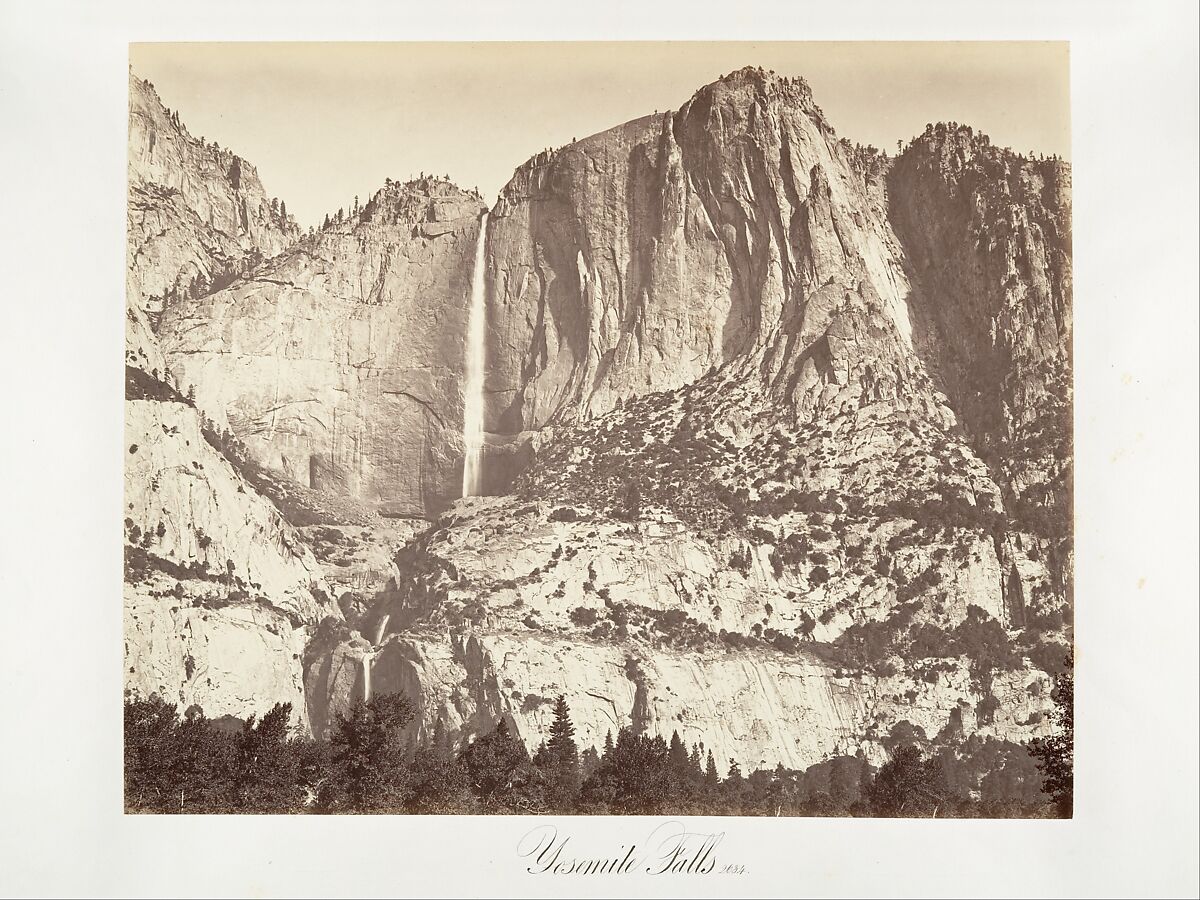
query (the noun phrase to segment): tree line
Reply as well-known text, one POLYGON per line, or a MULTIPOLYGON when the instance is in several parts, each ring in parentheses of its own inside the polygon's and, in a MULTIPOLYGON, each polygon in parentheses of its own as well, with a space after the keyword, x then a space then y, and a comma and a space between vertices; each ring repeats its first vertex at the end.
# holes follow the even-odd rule
POLYGON ((337 716, 329 742, 294 735, 291 704, 278 704, 259 720, 254 716, 235 727, 206 719, 194 706, 180 717, 177 706, 160 698, 127 696, 125 706, 125 798, 129 812, 171 813, 645 814, 930 817, 1070 816, 1073 681, 1063 673, 1055 690, 1057 735, 1023 746, 973 737, 961 746, 927 753, 912 728, 894 731, 889 760, 877 769, 860 756, 841 756, 798 771, 779 766, 743 773, 735 760, 718 764, 710 747, 686 746, 676 731, 669 741, 624 727, 607 735, 603 747, 579 750, 565 697, 558 697, 549 737, 531 753, 503 717, 492 730, 457 748, 442 722, 416 744, 409 737, 417 709, 403 694, 379 694, 337 716))

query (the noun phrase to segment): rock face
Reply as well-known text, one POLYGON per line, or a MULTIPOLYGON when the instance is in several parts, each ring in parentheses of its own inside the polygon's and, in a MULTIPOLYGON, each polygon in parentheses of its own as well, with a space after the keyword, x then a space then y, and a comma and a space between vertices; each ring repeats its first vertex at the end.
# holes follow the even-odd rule
POLYGON ((443 180, 428 178, 405 184, 389 184, 346 221, 335 222, 246 274, 230 287, 165 311, 160 333, 173 373, 194 388, 201 407, 225 411, 232 427, 260 462, 311 488, 337 492, 366 501, 387 514, 414 516, 437 513, 460 489, 462 474, 462 390, 468 294, 482 203, 443 180))
MULTIPOLYGON (((357 624, 364 637, 341 626, 326 628, 309 648, 309 696, 326 696, 331 704, 313 716, 315 729, 369 690, 405 692, 419 701, 418 737, 429 737, 438 721, 461 741, 488 730, 504 716, 533 744, 548 733, 553 698, 565 692, 581 746, 600 746, 606 733, 624 726, 706 743, 721 759, 736 758, 745 765, 805 767, 832 755, 862 753, 877 763, 884 759, 884 740, 905 720, 932 739, 946 732, 1022 740, 1044 732, 1050 678, 1021 659, 1002 671, 978 672, 944 646, 932 657, 912 656, 868 672, 855 654, 840 655, 832 641, 853 622, 895 620, 896 596, 886 584, 869 591, 812 587, 812 567, 775 573, 766 552, 756 553, 744 572, 729 568, 722 555, 739 549, 735 539, 713 547, 667 513, 623 523, 587 510, 494 498, 465 504, 396 557, 400 576, 357 624), (807 615, 820 621, 814 641, 784 640, 807 615), (1004 698, 1001 708, 991 709, 989 698, 1004 698)), ((945 558, 947 597, 939 611, 909 608, 908 615, 929 626, 966 619, 965 604, 984 603, 1003 616, 997 561, 989 541, 967 548, 965 564, 945 558)))
POLYGON ((945 388, 972 442, 993 470, 1002 489, 1015 539, 1005 545, 1003 563, 1014 575, 1015 603, 1037 615, 1062 604, 1072 589, 1072 379, 1071 172, 1061 160, 1032 160, 995 147, 969 127, 938 125, 915 139, 888 174, 891 217, 919 286, 913 306, 923 337, 918 349, 945 388))
POLYGON ((519 169, 497 203, 489 246, 493 291, 490 378, 491 428, 506 434, 610 410, 621 399, 690 384, 714 366, 729 364, 757 373, 802 414, 863 394, 890 395, 904 391, 936 406, 912 353, 907 299, 910 289, 897 240, 852 162, 848 145, 838 142, 804 82, 746 69, 702 89, 677 112, 636 121, 531 160, 519 169))
MULTIPOLYGON (((418 700, 422 718, 420 737, 428 738, 438 720, 461 741, 491 730, 498 718, 507 718, 527 741, 537 742, 550 732, 555 697, 565 694, 580 746, 602 747, 606 735, 630 724, 649 734, 679 733, 686 743, 703 742, 721 760, 736 759, 744 766, 803 768, 836 755, 862 754, 876 766, 887 760, 882 743, 896 723, 907 720, 932 738, 960 727, 975 734, 1017 739, 1040 732, 1024 721, 1044 706, 1039 698, 1050 690, 1049 678, 1034 669, 1009 673, 987 685, 987 693, 1013 701, 984 725, 975 711, 981 695, 962 668, 929 682, 901 676, 866 680, 845 676, 812 657, 782 658, 768 652, 734 654, 661 652, 634 656, 618 645, 559 638, 492 633, 395 637, 371 655, 373 691, 401 691, 418 700)), ((355 676, 362 671, 359 659, 341 669, 355 676)))
POLYGON ((307 728, 302 666, 310 631, 321 619, 342 614, 331 600, 317 560, 270 501, 259 495, 219 449, 215 427, 177 387, 152 326, 166 303, 191 299, 181 285, 204 284, 247 259, 274 253, 298 232, 288 220, 273 218, 254 169, 232 155, 196 141, 159 101, 150 84, 131 77, 129 204, 129 263, 126 318, 125 633, 126 688, 144 695, 155 693, 213 718, 266 713, 276 702, 292 702, 301 728, 307 728), (231 184, 229 171, 236 161, 241 168, 240 181, 231 184))
POLYGON ((177 114, 167 110, 151 84, 130 74, 128 237, 128 293, 157 313, 170 298, 188 296, 237 270, 240 261, 247 256, 271 257, 298 238, 300 230, 277 201, 269 199, 253 166, 229 150, 191 135, 177 114))
POLYGON ((1071 646, 1070 245, 1069 168, 1023 159, 958 126, 930 128, 895 159, 837 138, 803 81, 746 68, 702 89, 678 111, 646 117, 535 157, 517 169, 480 234, 481 200, 437 178, 384 186, 364 207, 282 247, 268 219, 218 231, 232 241, 203 243, 230 178, 185 157, 158 178, 181 193, 147 196, 155 216, 182 211, 162 252, 135 252, 149 233, 132 219, 128 363, 138 374, 130 402, 131 439, 154 449, 130 485, 134 574, 127 590, 127 653, 141 686, 238 716, 280 698, 303 704, 312 733, 327 736, 337 714, 371 692, 402 690, 419 703, 414 739, 441 725, 461 742, 508 718, 531 746, 547 735, 553 697, 565 693, 583 747, 624 725, 698 742, 746 766, 806 766, 842 752, 881 761, 892 732, 906 721, 930 741, 951 743, 974 734, 1021 741, 1046 732, 1050 679, 1071 646), (499 496, 461 500, 464 343, 473 259, 482 236, 488 289, 485 486, 499 496), (390 515, 425 517, 413 527, 307 516, 294 531, 256 490, 277 480, 296 492, 347 497, 390 515), (166 505, 137 486, 158 473, 171 480, 166 505), (187 266, 222 276, 179 291, 187 266))
POLYGON ((302 687, 302 654, 310 627, 329 615, 341 615, 331 600, 316 559, 269 501, 258 495, 204 436, 198 411, 181 396, 168 397, 161 385, 142 375, 131 382, 126 417, 128 448, 125 475, 126 590, 125 629, 126 685, 142 694, 158 693, 186 708, 195 705, 211 718, 265 713, 276 702, 292 702, 302 727, 307 722, 302 687))

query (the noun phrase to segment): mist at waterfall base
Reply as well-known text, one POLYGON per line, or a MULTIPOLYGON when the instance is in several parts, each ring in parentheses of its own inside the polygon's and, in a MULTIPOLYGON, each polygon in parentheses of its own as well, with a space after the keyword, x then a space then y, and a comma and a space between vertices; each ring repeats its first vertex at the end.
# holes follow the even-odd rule
POLYGON ((466 349, 466 378, 464 388, 464 424, 463 429, 464 457, 462 496, 477 496, 481 491, 481 470, 484 435, 484 403, 483 396, 485 365, 486 293, 485 252, 488 212, 481 215, 473 269, 466 349))

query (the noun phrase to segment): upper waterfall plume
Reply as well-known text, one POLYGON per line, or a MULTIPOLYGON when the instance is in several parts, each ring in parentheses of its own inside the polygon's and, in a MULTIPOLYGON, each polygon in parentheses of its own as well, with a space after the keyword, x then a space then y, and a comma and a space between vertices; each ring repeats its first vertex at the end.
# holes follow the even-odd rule
POLYGON ((462 496, 478 495, 481 485, 481 460, 483 440, 483 388, 485 361, 486 289, 485 270, 485 248, 488 212, 481 215, 472 279, 471 300, 466 348, 466 379, 464 387, 464 462, 462 496))

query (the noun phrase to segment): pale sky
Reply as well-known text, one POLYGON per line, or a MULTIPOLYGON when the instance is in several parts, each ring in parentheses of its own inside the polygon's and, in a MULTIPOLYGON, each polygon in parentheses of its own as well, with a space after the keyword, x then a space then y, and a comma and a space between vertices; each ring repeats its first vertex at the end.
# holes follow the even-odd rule
POLYGON ((804 78, 839 136, 895 151, 896 142, 920 134, 927 122, 958 120, 990 135, 996 145, 1070 158, 1068 44, 1045 42, 507 43, 230 43, 131 44, 130 60, 136 74, 153 81, 165 105, 178 111, 192 133, 218 142, 256 165, 268 194, 280 197, 303 226, 319 224, 323 214, 350 205, 356 193, 363 202, 389 177, 402 181, 423 171, 447 175, 463 188, 477 187, 490 203, 521 162, 546 146, 558 146, 652 112, 679 108, 698 88, 739 67, 753 65, 804 78))

